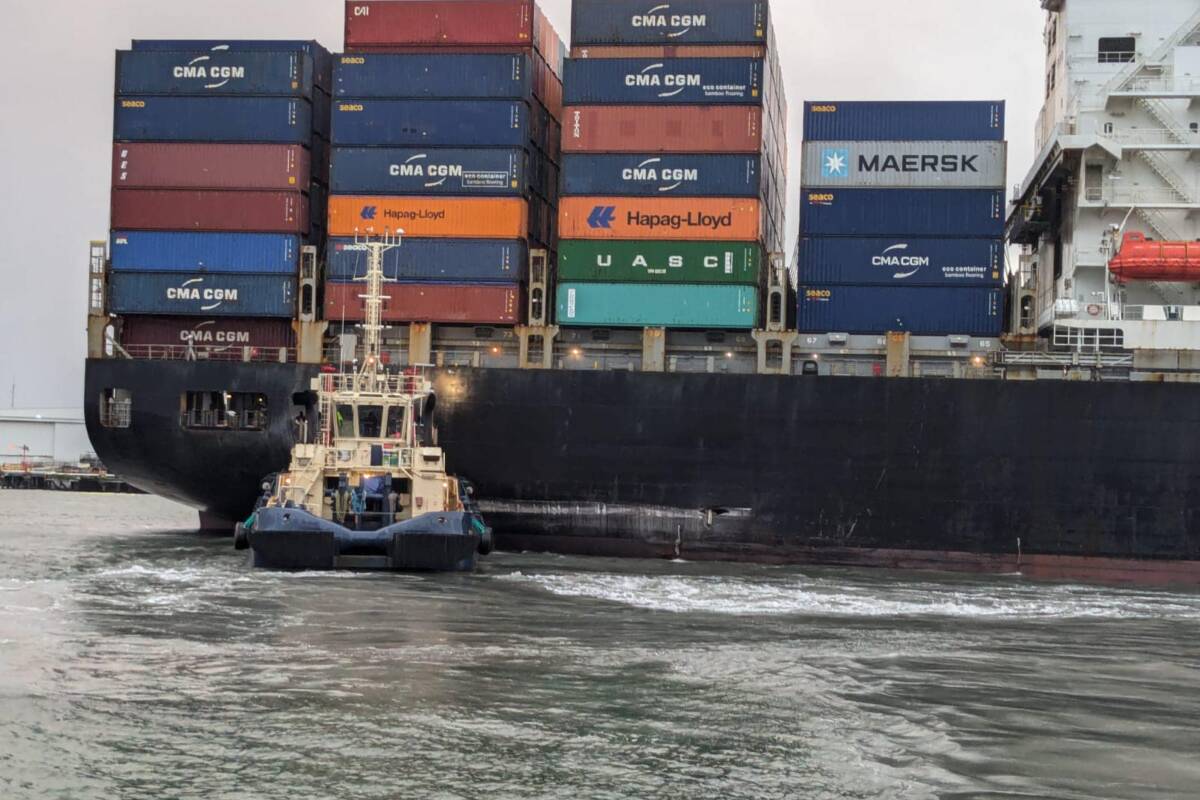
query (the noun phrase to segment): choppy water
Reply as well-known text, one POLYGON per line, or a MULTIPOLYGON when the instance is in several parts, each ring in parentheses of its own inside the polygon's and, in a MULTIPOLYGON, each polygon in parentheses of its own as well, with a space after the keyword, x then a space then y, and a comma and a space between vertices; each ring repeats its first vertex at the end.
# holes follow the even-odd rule
POLYGON ((0 798, 288 798, 888 798, 1194 798, 1200 795, 1200 595, 870 572, 586 560, 521 555, 495 555, 476 576, 373 576, 255 573, 223 540, 186 533, 194 515, 152 498, 0 492, 0 798))

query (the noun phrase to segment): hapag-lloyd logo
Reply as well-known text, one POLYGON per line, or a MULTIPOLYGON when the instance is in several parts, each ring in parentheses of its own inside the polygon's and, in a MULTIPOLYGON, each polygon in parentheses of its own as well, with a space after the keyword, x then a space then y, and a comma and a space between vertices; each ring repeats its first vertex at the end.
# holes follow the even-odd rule
POLYGON ((672 12, 672 4, 662 4, 649 9, 643 14, 632 16, 630 25, 634 28, 647 28, 667 31, 665 35, 669 38, 680 38, 696 28, 706 28, 708 24, 707 16, 703 14, 685 14, 672 12))
POLYGON ((686 214, 658 214, 629 211, 626 216, 626 223, 630 226, 650 229, 667 228, 673 230, 692 229, 717 230, 733 227, 733 211, 723 215, 709 214, 697 211, 693 211, 686 214))
POLYGON ((385 208, 383 211, 383 217, 390 220, 409 221, 438 221, 445 220, 448 215, 446 209, 435 210, 426 208, 418 209, 389 209, 385 208))

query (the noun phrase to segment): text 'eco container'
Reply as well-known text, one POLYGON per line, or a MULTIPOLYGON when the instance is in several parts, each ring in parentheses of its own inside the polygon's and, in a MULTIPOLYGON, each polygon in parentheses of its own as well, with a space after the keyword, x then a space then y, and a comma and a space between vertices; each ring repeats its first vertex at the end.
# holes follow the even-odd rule
POLYGON ((218 274, 136 273, 113 273, 109 286, 109 309, 115 314, 141 314, 195 316, 292 317, 295 313, 296 279, 290 276, 218 274))
POLYGON ((464 149, 442 148, 412 149, 378 148, 335 148, 332 157, 331 187, 333 192, 349 194, 438 194, 469 196, 521 196, 528 188, 527 164, 528 156, 523 149, 464 149))
POLYGON ((313 136, 313 108, 306 100, 266 97, 168 97, 147 95, 140 97, 123 97, 116 100, 115 140, 123 141, 198 142, 309 144, 313 136))
MULTIPOLYGON (((528 245, 521 241, 442 239, 421 239, 405 238, 401 247, 387 251, 383 258, 384 275, 388 280, 407 281, 429 281, 459 283, 518 283, 526 277, 528 258, 528 245)), ((366 248, 350 239, 334 239, 329 242, 326 272, 328 279, 335 282, 348 282, 365 278, 369 259, 366 248)))
POLYGON ((760 244, 739 242, 670 242, 656 241, 622 242, 568 240, 560 242, 558 252, 558 278, 570 282, 735 284, 740 285, 758 285, 762 276, 763 253, 760 244))
POLYGON ((1001 102, 810 102, 805 104, 804 135, 806 141, 1003 141, 1005 132, 1005 104, 1001 102))
POLYGON ((904 237, 877 238, 822 237, 801 239, 797 266, 799 281, 808 284, 844 284, 938 286, 1000 286, 1004 271, 1004 244, 1001 240, 904 237))
POLYGON ((1006 144, 997 142, 957 141, 922 142, 875 142, 822 141, 805 143, 803 152, 802 185, 809 188, 845 187, 944 188, 999 188, 1005 186, 1006 166, 1006 144))
POLYGON ((640 327, 661 327, 703 329, 750 329, 756 327, 758 315, 757 288, 746 286, 581 283, 561 283, 557 291, 557 320, 559 324, 569 326, 640 327))
POLYGON ((882 235, 1002 237, 1005 223, 1005 191, 996 189, 958 190, 934 189, 811 189, 802 191, 801 225, 802 235, 841 236, 878 236, 882 235))
MULTIPOLYGON (((386 323, 417 322, 511 325, 518 323, 524 300, 523 288, 516 285, 472 285, 425 283, 389 283, 383 288, 388 301, 384 303, 383 318, 386 323)), ((325 287, 325 319, 353 322, 364 320, 366 316, 362 285, 329 283, 325 287)))
POLYGON ((620 153, 758 153, 763 149, 763 116, 761 108, 741 107, 688 106, 684 107, 590 106, 565 108, 563 123, 563 152, 620 153))
POLYGON ((497 46, 528 47, 534 45, 534 3, 530 0, 382 0, 376 1, 346 2, 345 44, 347 48, 388 46, 394 44, 444 46, 497 46))
POLYGON ((308 235, 311 228, 308 197, 295 192, 214 191, 118 189, 112 192, 112 229, 117 230, 139 230, 288 233, 308 235))
POLYGON ((718 155, 696 154, 674 155, 595 155, 573 154, 563 158, 563 194, 568 195, 627 195, 652 197, 670 195, 701 197, 758 197, 763 184, 761 157, 749 155, 718 155))
POLYGON ((366 146, 419 147, 433 145, 443 147, 525 147, 531 138, 529 108, 524 102, 497 100, 456 101, 427 100, 352 100, 335 102, 332 141, 335 146, 366 146))
POLYGON ((702 241, 758 241, 762 234, 762 205, 757 199, 586 197, 564 197, 560 202, 559 234, 562 239, 598 239, 702 241))
POLYGON ((113 169, 112 184, 114 188, 215 189, 247 189, 308 191, 311 180, 309 150, 299 145, 227 145, 180 143, 118 143, 113 146, 113 169))
POLYGON ((174 355, 175 348, 190 348, 200 351, 249 348, 266 349, 278 349, 295 347, 295 337, 291 322, 287 320, 245 318, 180 318, 145 316, 127 316, 121 323, 121 344, 126 348, 170 348, 171 352, 163 355, 174 355))
POLYGON ((798 290, 798 326, 800 331, 820 333, 879 334, 890 332, 906 332, 916 335, 962 335, 994 337, 1000 334, 1004 312, 1004 294, 1002 290, 991 288, 946 288, 879 286, 818 286, 802 284, 798 290))
POLYGON ((190 272, 292 274, 297 271, 301 244, 300 236, 246 233, 239 234, 217 233, 114 231, 111 238, 111 266, 114 271, 190 272))
POLYGON ((768 0, 679 0, 658 4, 644 0, 574 0, 572 19, 572 42, 574 46, 592 44, 697 44, 730 45, 765 43, 768 31, 768 0))
POLYGON ((140 51, 117 53, 117 93, 124 95, 164 94, 169 95, 246 95, 311 97, 314 87, 314 67, 312 58, 304 52, 157 52, 140 51))
POLYGON ((339 98, 419 98, 442 99, 523 99, 531 96, 533 88, 530 57, 519 54, 385 54, 364 53, 340 56, 335 69, 335 96, 339 98))
POLYGON ((763 61, 758 59, 701 59, 575 59, 567 61, 564 78, 564 102, 571 105, 613 104, 692 105, 761 105, 764 96, 763 61))
POLYGON ((521 199, 509 198, 484 199, 466 198, 363 196, 331 196, 329 200, 329 235, 339 237, 353 237, 357 234, 373 235, 401 231, 408 237, 510 239, 526 238, 529 218, 528 204, 521 199))

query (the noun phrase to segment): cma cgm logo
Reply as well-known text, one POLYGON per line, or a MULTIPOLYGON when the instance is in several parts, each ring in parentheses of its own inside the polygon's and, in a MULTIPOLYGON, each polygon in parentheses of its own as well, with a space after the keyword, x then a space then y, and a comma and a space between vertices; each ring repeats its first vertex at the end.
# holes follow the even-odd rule
POLYGON ((931 259, 926 256, 915 256, 908 253, 910 245, 906 243, 894 245, 886 249, 880 254, 872 258, 872 265, 876 267, 882 267, 895 270, 893 278, 899 280, 905 279, 914 275, 922 268, 930 265, 931 259))
POLYGON ((678 74, 664 73, 660 70, 666 69, 664 63, 656 63, 648 66, 636 74, 627 74, 624 80, 626 87, 645 88, 661 88, 669 90, 658 93, 659 98, 669 98, 677 96, 684 92, 687 88, 703 87, 702 76, 698 74, 678 74))
POLYGON ((389 174, 393 177, 426 178, 424 186, 430 188, 442 185, 450 178, 463 178, 464 170, 463 165, 449 164, 427 163, 428 154, 419 154, 411 157, 401 164, 390 165, 389 174))
POLYGON ((187 280, 180 287, 169 287, 166 292, 168 300, 205 303, 200 308, 204 311, 212 311, 222 306, 226 302, 237 303, 239 299, 239 293, 237 289, 229 289, 205 287, 203 278, 187 280))
POLYGON ((244 79, 246 75, 246 68, 239 66, 228 66, 212 65, 207 63, 212 59, 208 56, 201 56, 184 65, 180 65, 173 68, 173 77, 177 79, 205 80, 210 82, 203 86, 207 89, 217 89, 225 86, 235 79, 244 79))
POLYGON ((616 217, 616 206, 596 206, 588 217, 588 226, 595 229, 611 229, 616 217))
POLYGON ((368 221, 372 221, 376 219, 377 215, 377 206, 364 206, 361 211, 361 219, 368 221))
POLYGON ((843 148, 828 148, 823 151, 822 158, 822 178, 845 178, 849 176, 849 164, 850 156, 849 149, 843 148))
POLYGON ((657 191, 664 193, 673 191, 688 183, 693 183, 699 181, 699 170, 694 168, 676 168, 662 167, 662 158, 653 158, 640 163, 635 167, 623 168, 621 175, 622 181, 637 183, 661 183, 657 191))
POLYGON ((671 38, 677 38, 685 35, 695 28, 705 28, 707 24, 707 16, 703 14, 685 14, 671 13, 671 4, 662 4, 649 9, 646 13, 633 16, 631 20, 631 26, 635 28, 645 28, 667 30, 666 37, 671 38))

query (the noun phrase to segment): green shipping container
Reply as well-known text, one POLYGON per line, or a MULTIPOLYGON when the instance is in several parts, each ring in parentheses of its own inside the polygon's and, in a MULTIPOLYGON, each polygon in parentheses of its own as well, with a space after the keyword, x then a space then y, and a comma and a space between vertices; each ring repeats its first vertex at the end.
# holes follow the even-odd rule
POLYGON ((758 288, 746 286, 735 286, 611 283, 564 283, 559 285, 557 295, 557 323, 566 326, 691 328, 696 329, 754 329, 758 321, 758 288))
POLYGON ((559 242, 558 261, 559 281, 624 283, 674 283, 758 285, 762 274, 763 252, 759 245, 750 243, 643 241, 638 242, 572 240, 559 242))

